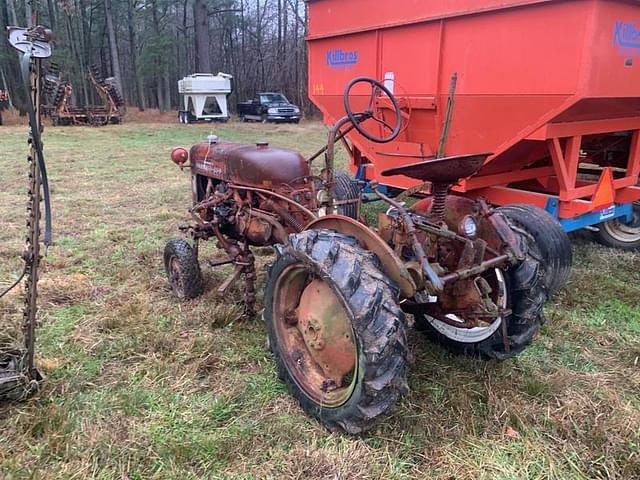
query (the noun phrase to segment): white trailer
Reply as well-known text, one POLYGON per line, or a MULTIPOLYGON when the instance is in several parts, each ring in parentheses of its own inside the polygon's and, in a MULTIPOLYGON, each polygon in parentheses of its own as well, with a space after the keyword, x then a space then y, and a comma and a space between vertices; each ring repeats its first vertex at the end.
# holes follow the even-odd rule
POLYGON ((232 76, 224 73, 212 74, 197 73, 188 76, 178 81, 178 88, 182 98, 182 109, 178 116, 180 123, 186 124, 199 120, 227 122, 229 118, 227 99, 232 90, 231 85, 232 76))

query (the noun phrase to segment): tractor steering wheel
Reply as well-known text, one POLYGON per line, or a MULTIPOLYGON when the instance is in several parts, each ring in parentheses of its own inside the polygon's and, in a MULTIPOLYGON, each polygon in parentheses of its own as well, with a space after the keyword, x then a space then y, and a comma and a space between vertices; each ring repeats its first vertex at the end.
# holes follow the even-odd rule
POLYGON ((401 131, 402 125, 402 116, 400 107, 397 100, 388 88, 380 82, 374 79, 367 77, 357 77, 350 81, 345 89, 343 98, 345 111, 349 119, 357 131, 367 139, 376 143, 387 143, 392 141, 398 136, 401 131), (371 87, 371 94, 366 111, 354 113, 351 108, 350 101, 350 97, 351 91, 355 85, 361 83, 368 83, 371 87), (393 115, 395 118, 395 122, 393 126, 390 125, 381 118, 376 117, 374 104, 380 93, 381 91, 388 96, 393 108, 393 115), (371 119, 382 125, 384 129, 391 132, 388 136, 382 137, 378 137, 374 136, 365 130, 362 125, 367 119, 371 119))

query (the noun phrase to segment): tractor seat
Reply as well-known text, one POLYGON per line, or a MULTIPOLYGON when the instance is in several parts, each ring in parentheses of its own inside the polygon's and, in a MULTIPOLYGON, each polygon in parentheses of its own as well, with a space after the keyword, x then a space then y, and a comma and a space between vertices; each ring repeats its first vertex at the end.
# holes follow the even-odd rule
POLYGON ((477 173, 484 164, 485 160, 493 153, 482 153, 478 154, 469 154, 436 159, 426 160, 385 170, 381 172, 382 176, 388 176, 401 175, 420 180, 435 183, 452 184, 461 179, 469 177, 477 173))

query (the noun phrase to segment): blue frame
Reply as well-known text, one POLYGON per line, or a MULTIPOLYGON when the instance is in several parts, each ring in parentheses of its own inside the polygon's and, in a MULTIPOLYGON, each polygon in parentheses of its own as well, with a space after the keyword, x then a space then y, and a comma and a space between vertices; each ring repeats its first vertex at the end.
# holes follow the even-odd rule
POLYGON ((559 199, 551 198, 547 203, 545 210, 558 220, 565 232, 572 232, 590 226, 599 224, 605 221, 622 218, 624 222, 631 222, 633 219, 633 203, 621 204, 615 204, 610 207, 600 210, 584 214, 573 218, 563 219, 559 219, 559 199))

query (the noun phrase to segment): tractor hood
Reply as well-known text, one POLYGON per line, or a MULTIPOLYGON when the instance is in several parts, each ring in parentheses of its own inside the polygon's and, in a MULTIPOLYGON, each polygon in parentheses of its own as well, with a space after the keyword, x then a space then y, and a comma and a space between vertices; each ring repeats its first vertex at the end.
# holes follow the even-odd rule
POLYGON ((272 147, 266 142, 262 142, 252 145, 216 141, 201 142, 192 147, 190 155, 192 168, 195 173, 240 185, 249 186, 268 189, 283 184, 288 184, 296 180, 310 175, 310 169, 305 159, 298 152, 272 147))

